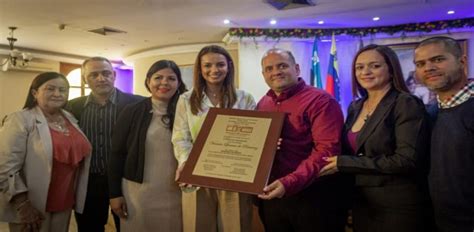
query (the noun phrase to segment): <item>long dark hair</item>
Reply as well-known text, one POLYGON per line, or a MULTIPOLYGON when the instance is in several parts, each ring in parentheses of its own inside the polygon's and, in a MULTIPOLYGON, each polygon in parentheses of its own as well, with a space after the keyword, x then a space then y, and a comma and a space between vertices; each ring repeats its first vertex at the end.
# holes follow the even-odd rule
POLYGON ((356 63, 358 56, 362 53, 366 51, 373 50, 377 51, 383 57, 385 62, 389 68, 389 74, 391 79, 392 85, 394 88, 401 92, 410 93, 405 83, 400 63, 398 58, 395 52, 390 48, 386 46, 382 45, 371 44, 364 47, 358 51, 353 60, 352 67, 352 89, 353 97, 358 98, 356 97, 361 97, 365 98, 368 94, 366 89, 365 89, 358 83, 355 70, 356 63))
MULTIPOLYGON (((30 86, 25 103, 23 107, 23 109, 30 109, 34 108, 38 104, 36 100, 33 95, 33 90, 38 91, 39 88, 46 82, 53 79, 60 78, 64 80, 67 84, 68 89, 69 87, 69 83, 66 77, 63 75, 59 73, 55 72, 47 72, 39 74, 35 77, 30 86)), ((67 100, 63 106, 64 108, 65 104, 66 106, 67 100)))
POLYGON ((219 101, 221 108, 230 108, 234 105, 237 100, 236 91, 234 84, 234 74, 235 70, 233 62, 231 57, 229 53, 222 47, 215 45, 210 45, 201 49, 196 59, 194 67, 193 90, 191 94, 190 99, 191 112, 195 115, 197 115, 199 111, 202 111, 202 106, 203 92, 206 87, 206 81, 202 75, 201 68, 201 58, 205 55, 209 53, 214 53, 223 55, 226 59, 228 70, 227 75, 224 80, 223 87, 221 90, 221 98, 219 101))
POLYGON ((166 115, 163 115, 161 119, 164 124, 171 130, 173 129, 174 117, 175 117, 176 105, 180 95, 181 94, 187 91, 186 87, 182 79, 180 69, 174 61, 168 60, 160 60, 151 65, 151 66, 147 72, 145 82, 145 87, 150 93, 151 91, 147 83, 150 79, 154 73, 158 72, 158 71, 166 68, 170 68, 176 75, 178 79, 178 88, 177 90, 168 103, 166 115))

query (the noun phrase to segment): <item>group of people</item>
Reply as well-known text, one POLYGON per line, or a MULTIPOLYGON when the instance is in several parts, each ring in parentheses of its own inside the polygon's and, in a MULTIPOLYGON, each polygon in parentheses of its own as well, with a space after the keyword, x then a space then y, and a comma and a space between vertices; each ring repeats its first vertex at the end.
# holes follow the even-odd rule
POLYGON ((252 231, 253 205, 257 206, 259 215, 265 231, 328 231, 343 232, 350 211, 355 232, 408 231, 472 232, 474 228, 474 116, 474 82, 468 79, 465 71, 467 60, 456 41, 448 37, 432 37, 419 43, 414 54, 416 73, 421 82, 437 94, 437 104, 427 107, 407 90, 397 56, 388 46, 370 44, 357 52, 352 65, 352 87, 355 100, 350 104, 345 122, 338 102, 324 91, 307 85, 300 76, 300 69, 291 51, 274 48, 264 54, 261 61, 263 77, 270 89, 257 103, 250 94, 235 87, 234 64, 230 54, 220 46, 212 45, 202 48, 195 61, 192 87, 188 92, 176 63, 170 60, 158 60, 148 70, 144 84, 152 96, 147 98, 125 93, 114 87, 115 73, 110 62, 106 58, 94 57, 83 62, 81 74, 93 93, 67 102, 69 85, 64 75, 52 72, 40 74, 32 82, 23 110, 7 115, 0 129, 0 220, 9 222, 10 231, 68 231, 71 211, 74 210, 79 231, 103 231, 111 207, 117 231, 252 231), (285 112, 286 116, 268 183, 259 196, 177 183, 208 111, 213 107, 265 111, 285 112))

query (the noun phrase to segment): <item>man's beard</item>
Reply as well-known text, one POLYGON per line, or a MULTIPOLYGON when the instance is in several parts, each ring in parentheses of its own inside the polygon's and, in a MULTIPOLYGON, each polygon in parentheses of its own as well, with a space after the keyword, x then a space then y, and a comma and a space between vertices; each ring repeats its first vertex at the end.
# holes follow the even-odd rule
POLYGON ((462 77, 464 71, 460 68, 457 69, 449 73, 444 73, 445 78, 443 78, 442 82, 438 83, 434 85, 425 85, 431 90, 437 92, 444 92, 449 90, 457 83, 461 81, 462 77))

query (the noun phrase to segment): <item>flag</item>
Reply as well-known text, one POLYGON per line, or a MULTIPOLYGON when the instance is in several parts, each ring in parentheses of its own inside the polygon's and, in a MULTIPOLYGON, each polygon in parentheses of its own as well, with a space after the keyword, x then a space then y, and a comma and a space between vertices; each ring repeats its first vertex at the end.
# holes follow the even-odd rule
POLYGON ((311 78, 311 84, 316 87, 323 89, 322 82, 320 71, 320 62, 319 57, 317 44, 318 38, 316 37, 314 41, 313 48, 312 59, 311 78))
POLYGON ((335 35, 333 33, 332 37, 332 41, 330 53, 329 62, 328 73, 326 79, 326 91, 329 93, 338 101, 340 100, 339 91, 339 84, 338 69, 338 65, 336 47, 335 35))

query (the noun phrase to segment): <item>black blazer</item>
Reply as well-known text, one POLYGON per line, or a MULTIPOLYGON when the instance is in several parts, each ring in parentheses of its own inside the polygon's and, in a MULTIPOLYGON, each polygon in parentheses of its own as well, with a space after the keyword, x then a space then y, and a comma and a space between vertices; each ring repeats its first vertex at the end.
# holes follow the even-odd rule
POLYGON ((145 145, 147 132, 151 122, 153 115, 151 98, 147 98, 137 103, 127 105, 118 117, 112 138, 112 145, 108 167, 109 194, 110 198, 122 196, 122 177, 138 183, 143 183, 143 177, 145 157, 145 145))
POLYGON ((357 146, 355 155, 349 155, 350 148, 346 138, 347 132, 351 129, 361 110, 365 99, 361 99, 351 103, 343 133, 343 155, 338 158, 337 166, 340 172, 355 174, 355 186, 378 186, 419 182, 426 183, 426 177, 428 166, 428 153, 430 136, 428 116, 421 100, 409 94, 400 92, 393 88, 382 99, 369 119, 360 131, 356 139, 357 146))

